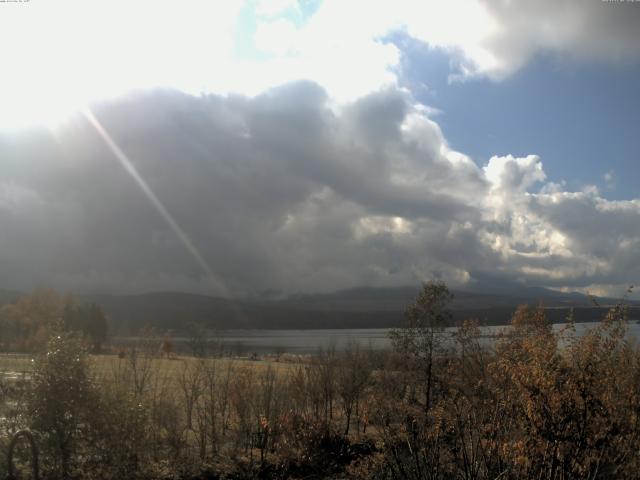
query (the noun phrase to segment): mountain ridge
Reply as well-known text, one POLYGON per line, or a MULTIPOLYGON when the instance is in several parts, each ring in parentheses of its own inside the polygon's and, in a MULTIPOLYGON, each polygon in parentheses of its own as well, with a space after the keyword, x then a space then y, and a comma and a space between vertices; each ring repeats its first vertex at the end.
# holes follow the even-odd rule
MULTIPOLYGON (((283 299, 228 299, 200 294, 181 292, 153 292, 126 295, 104 294, 78 294, 79 300, 97 303, 109 317, 113 331, 119 334, 131 334, 147 324, 162 330, 182 331, 189 324, 197 323, 211 329, 306 329, 329 328, 377 328, 398 326, 402 323, 405 309, 414 301, 420 287, 359 287, 325 293, 292 295, 283 299)), ((594 306, 589 296, 576 292, 565 293, 538 287, 519 287, 505 293, 484 292, 476 290, 454 290, 451 308, 455 323, 467 318, 475 318, 484 324, 507 324, 517 306, 521 304, 537 305, 542 302, 551 321, 562 322, 573 308, 575 321, 594 321, 602 317, 608 304, 616 304, 616 299, 593 297, 601 307, 594 306)), ((12 302, 19 296, 19 292, 0 291, 0 304, 12 302)), ((640 302, 629 301, 633 309, 640 308, 640 302)))

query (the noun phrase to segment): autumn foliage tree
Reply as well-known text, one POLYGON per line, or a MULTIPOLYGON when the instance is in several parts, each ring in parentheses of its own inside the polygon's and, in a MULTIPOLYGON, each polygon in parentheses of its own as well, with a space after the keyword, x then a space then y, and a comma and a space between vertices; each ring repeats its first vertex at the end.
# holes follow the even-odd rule
POLYGON ((36 289, 32 293, 21 296, 13 303, 5 305, 0 309, 0 331, 2 335, 2 346, 4 350, 27 351, 39 351, 44 349, 52 333, 66 331, 79 332, 89 344, 93 351, 99 351, 108 334, 108 321, 102 309, 96 304, 86 304, 79 302, 76 298, 69 294, 62 295, 51 289, 36 289))
POLYGON ((2 328, 4 349, 27 350, 31 351, 41 349, 45 346, 52 332, 60 329, 65 306, 74 301, 70 295, 62 296, 50 289, 38 289, 29 294, 19 297, 14 303, 3 306, 0 310, 0 324, 2 328))
MULTIPOLYGON (((322 478, 439 480, 524 479, 570 480, 581 479, 640 478, 640 351, 629 332, 630 321, 623 302, 611 309, 598 324, 575 325, 570 316, 563 326, 549 324, 546 308, 523 306, 515 310, 510 324, 498 331, 484 329, 473 319, 451 328, 450 293, 443 283, 427 283, 407 312, 406 324, 391 334, 393 350, 375 351, 353 343, 343 350, 328 348, 291 366, 256 364, 241 360, 196 357, 168 362, 156 360, 160 338, 150 331, 126 357, 114 359, 112 375, 92 378, 87 348, 91 345, 78 333, 55 333, 45 353, 36 358, 22 421, 41 432, 49 479, 75 475, 79 478, 203 478, 205 468, 220 478, 322 478), (170 375, 167 366, 176 366, 177 371, 170 375)), ((34 306, 56 296, 20 301, 7 318, 42 319, 45 311, 34 306)), ((55 314, 38 324, 56 325, 55 314)))
MULTIPOLYGON (((375 378, 375 427, 380 434, 380 452, 354 468, 358 478, 417 479, 451 478, 474 479, 512 479, 533 478, 558 479, 639 478, 640 414, 640 352, 628 334, 627 310, 622 302, 610 310, 598 325, 577 327, 570 318, 560 329, 551 325, 543 307, 520 306, 514 314, 510 326, 490 340, 484 339, 476 321, 466 321, 454 331, 431 330, 431 322, 420 323, 409 316, 409 328, 392 337, 398 359, 375 378), (413 392, 422 392, 423 401, 416 404, 413 392), (429 377, 434 384, 429 390, 429 377)), ((437 318, 448 296, 443 286, 425 285, 430 302, 417 302, 418 312, 426 312, 425 318, 437 318)))

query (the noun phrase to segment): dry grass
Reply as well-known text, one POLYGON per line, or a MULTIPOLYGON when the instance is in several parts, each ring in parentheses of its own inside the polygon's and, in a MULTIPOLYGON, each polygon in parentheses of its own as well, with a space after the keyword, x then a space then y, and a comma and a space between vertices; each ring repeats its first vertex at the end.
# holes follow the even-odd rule
MULTIPOLYGON (((150 369, 153 375, 166 380, 176 380, 186 366, 194 366, 203 359, 190 356, 176 355, 169 358, 154 357, 150 359, 150 369)), ((230 365, 253 370, 257 373, 265 372, 270 366, 278 374, 284 374, 292 369, 295 364, 288 362, 281 362, 274 360, 255 360, 240 358, 220 358, 218 359, 206 359, 207 362, 215 362, 216 366, 225 369, 230 365)), ((11 376, 31 373, 34 355, 14 353, 0 353, 0 375, 5 376, 11 376)), ((96 378, 101 380, 112 378, 117 371, 126 367, 129 358, 120 358, 116 355, 91 355, 90 359, 96 378)))

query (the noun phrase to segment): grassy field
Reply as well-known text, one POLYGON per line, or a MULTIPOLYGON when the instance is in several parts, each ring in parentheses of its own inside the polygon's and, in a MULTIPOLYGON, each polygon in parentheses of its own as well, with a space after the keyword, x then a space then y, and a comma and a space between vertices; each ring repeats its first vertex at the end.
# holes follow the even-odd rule
MULTIPOLYGON (((144 358, 150 363, 146 366, 156 376, 166 380, 176 380, 187 367, 195 367, 204 360, 195 357, 182 355, 175 355, 170 358, 162 357, 144 358)), ((274 369, 277 374, 283 374, 292 369, 297 364, 289 362, 283 362, 275 360, 256 360, 241 358, 208 358, 203 361, 215 364, 215 367, 221 371, 226 370, 228 367, 250 369, 257 373, 263 372, 270 368, 274 369)), ((34 356, 30 354, 8 353, 0 353, 0 377, 5 378, 14 378, 29 374, 33 367, 34 356)), ((116 355, 100 355, 90 355, 90 362, 97 379, 107 381, 113 378, 128 365, 129 358, 120 358, 116 355)))

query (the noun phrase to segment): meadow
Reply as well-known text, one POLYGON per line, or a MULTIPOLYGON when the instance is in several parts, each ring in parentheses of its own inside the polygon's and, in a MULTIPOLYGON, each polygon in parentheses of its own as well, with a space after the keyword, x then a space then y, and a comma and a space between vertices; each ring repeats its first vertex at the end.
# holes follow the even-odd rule
MULTIPOLYGON (((150 374, 165 381, 175 382, 184 369, 194 368, 202 363, 203 359, 187 355, 174 355, 170 358, 155 356, 149 359, 150 374)), ((232 368, 247 368, 257 372, 262 372, 270 368, 278 372, 285 372, 294 367, 291 361, 282 362, 275 359, 267 360, 254 360, 246 358, 226 357, 228 358, 209 358, 205 362, 215 364, 215 368, 219 369, 232 368)), ((89 362, 92 373, 97 381, 111 382, 126 368, 127 358, 119 358, 117 354, 89 354, 89 362)), ((24 375, 30 376, 34 367, 34 355, 23 353, 0 353, 0 376, 5 377, 17 378, 24 375)))

